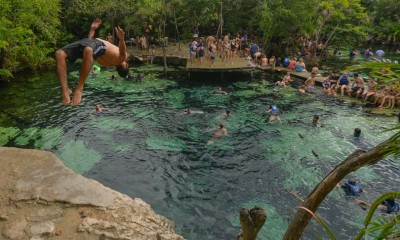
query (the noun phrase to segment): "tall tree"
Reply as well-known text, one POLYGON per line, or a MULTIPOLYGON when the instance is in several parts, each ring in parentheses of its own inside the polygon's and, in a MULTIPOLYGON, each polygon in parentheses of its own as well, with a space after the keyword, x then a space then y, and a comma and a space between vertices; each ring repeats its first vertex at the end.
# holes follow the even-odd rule
POLYGON ((45 0, 17 0, 13 1, 5 0, 0 0, 0 32, 0 67, 2 68, 1 75, 11 76, 11 72, 13 72, 24 69, 37 70, 53 60, 48 56, 53 50, 59 37, 59 28, 60 22, 58 16, 60 11, 59 0, 49 2, 45 0))

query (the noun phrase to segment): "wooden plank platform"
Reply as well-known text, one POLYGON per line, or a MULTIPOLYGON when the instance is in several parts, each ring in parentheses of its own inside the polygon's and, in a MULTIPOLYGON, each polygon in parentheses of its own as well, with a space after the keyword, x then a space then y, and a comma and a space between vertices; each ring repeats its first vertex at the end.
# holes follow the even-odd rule
POLYGON ((257 67, 250 64, 248 60, 246 60, 243 58, 235 58, 233 64, 228 63, 228 64, 222 62, 221 58, 216 58, 213 67, 210 66, 210 62, 203 58, 203 62, 200 66, 198 59, 194 59, 192 64, 189 59, 187 62, 186 69, 190 72, 243 72, 252 71, 257 69, 257 67))
MULTIPOLYGON (((294 77, 306 80, 307 79, 311 76, 311 72, 296 72, 295 70, 284 67, 276 67, 274 68, 275 72, 281 72, 285 73, 289 71, 291 74, 291 76, 295 76, 294 77)), ((271 71, 272 67, 268 66, 258 66, 258 68, 263 70, 266 71, 271 71)), ((320 82, 322 85, 323 80, 327 77, 322 76, 320 77, 315 77, 316 82, 320 82)))
MULTIPOLYGON (((311 72, 297 72, 294 70, 288 68, 282 67, 259 66, 252 65, 248 60, 242 58, 236 58, 233 64, 228 64, 222 63, 221 59, 219 58, 216 59, 213 67, 211 67, 209 62, 204 58, 202 64, 199 64, 198 59, 194 59, 192 64, 189 60, 187 61, 186 70, 190 72, 243 72, 260 70, 265 71, 272 71, 285 73, 290 70, 292 76, 305 80, 311 76, 311 72)), ((315 77, 316 82, 322 83, 325 77, 315 77)))

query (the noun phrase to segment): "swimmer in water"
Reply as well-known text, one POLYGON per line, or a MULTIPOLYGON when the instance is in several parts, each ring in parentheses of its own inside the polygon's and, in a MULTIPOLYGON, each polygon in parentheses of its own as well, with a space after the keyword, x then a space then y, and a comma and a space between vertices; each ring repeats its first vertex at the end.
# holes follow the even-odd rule
POLYGON ((187 109, 183 112, 178 115, 188 115, 192 113, 193 112, 192 108, 188 107, 190 108, 187 109))
POLYGON ((224 118, 227 118, 231 116, 230 111, 228 110, 226 111, 222 114, 224 118))
POLYGON ((346 195, 351 196, 360 196, 361 194, 361 193, 365 192, 362 188, 362 186, 354 179, 356 178, 350 177, 347 182, 341 183, 339 183, 335 186, 341 188, 345 191, 346 195))
POLYGON ((104 111, 110 111, 110 109, 102 107, 100 107, 102 106, 98 104, 95 106, 95 110, 92 111, 91 114, 95 113, 97 113, 95 114, 100 113, 104 111))
POLYGON ((269 119, 268 123, 271 123, 277 119, 280 123, 282 123, 281 119, 279 115, 279 111, 277 107, 278 106, 272 105, 270 105, 269 109, 268 109, 267 113, 271 113, 271 115, 269 119))
POLYGON ((224 124, 221 123, 219 126, 219 127, 213 135, 214 138, 218 138, 223 137, 228 135, 228 132, 224 125, 224 124))
POLYGON ((211 91, 211 92, 223 94, 229 94, 225 91, 223 91, 221 85, 220 87, 219 85, 218 90, 215 90, 211 91))
POLYGON ((311 120, 311 121, 313 125, 314 126, 318 126, 320 124, 319 117, 318 115, 314 115, 312 119, 311 120))
MULTIPOLYGON (((400 211, 400 202, 396 200, 392 197, 385 200, 381 203, 378 205, 378 209, 381 209, 384 213, 389 214, 398 214, 400 211)), ((357 203, 364 206, 370 206, 372 205, 362 200, 360 200, 356 199, 357 203)))

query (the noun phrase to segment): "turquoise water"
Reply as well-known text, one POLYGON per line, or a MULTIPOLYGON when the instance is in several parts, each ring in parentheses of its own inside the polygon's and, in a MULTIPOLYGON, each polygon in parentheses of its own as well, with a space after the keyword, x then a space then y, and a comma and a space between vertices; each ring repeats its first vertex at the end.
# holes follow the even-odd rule
MULTIPOLYGON (((265 208, 269 217, 259 236, 260 239, 278 239, 283 235, 289 220, 294 214, 293 207, 300 203, 285 191, 295 191, 305 198, 321 178, 357 148, 369 148, 388 138, 390 134, 381 131, 396 126, 397 118, 372 115, 368 113, 369 108, 350 99, 333 98, 322 95, 317 87, 316 94, 301 97, 294 88, 279 88, 272 85, 277 76, 260 73, 251 77, 247 75, 228 75, 224 78, 208 76, 188 80, 176 72, 168 79, 157 78, 158 67, 141 67, 137 71, 148 72, 142 82, 119 80, 111 82, 110 77, 114 72, 102 71, 97 79, 88 79, 81 105, 75 108, 62 106, 60 87, 55 73, 51 72, 27 79, 23 77, 0 90, 0 145, 51 150, 72 170, 132 197, 139 197, 152 205, 154 210, 176 222, 176 231, 189 239, 233 239, 240 230, 239 211, 240 207, 252 207, 257 204, 265 208), (270 104, 276 104, 282 112, 283 123, 268 124, 268 116, 265 112, 270 104), (224 123, 228 130, 228 136, 221 139, 213 139, 212 134, 220 123, 224 123), (311 126, 310 119, 315 113, 319 115, 323 126, 316 128, 311 126), (101 104, 111 110, 100 114, 90 114, 96 104, 101 104), (362 128, 362 138, 358 141, 351 136, 355 127, 362 128), (211 93, 219 84, 230 94, 222 95, 211 93), (199 113, 188 115, 178 115, 188 106, 199 113), (224 119, 222 113, 230 109, 232 116, 224 119), (313 156, 312 151, 318 152, 319 158, 313 156)), ((322 205, 318 213, 325 218, 339 239, 347 239, 353 235, 366 214, 339 190, 334 190, 322 205)), ((363 168, 352 175, 358 178, 368 193, 361 198, 370 202, 385 191, 398 191, 399 181, 399 163, 389 157, 376 165, 363 168)), ((312 222, 305 235, 307 239, 315 239, 315 234, 324 236, 323 231, 312 222)), ((75 87, 78 72, 74 71, 70 73, 70 86, 75 87)))

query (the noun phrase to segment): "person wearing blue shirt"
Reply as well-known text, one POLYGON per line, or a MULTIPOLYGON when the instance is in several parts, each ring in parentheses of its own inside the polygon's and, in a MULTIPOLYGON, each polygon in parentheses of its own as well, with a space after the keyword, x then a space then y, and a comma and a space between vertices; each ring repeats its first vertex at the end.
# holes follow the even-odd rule
POLYGON ((351 196, 360 196, 361 193, 364 192, 360 184, 353 178, 349 178, 347 182, 343 183, 342 184, 338 183, 337 187, 339 187, 343 188, 346 194, 346 195, 351 196))
MULTIPOLYGON (((378 207, 378 209, 381 209, 384 213, 389 214, 399 214, 400 212, 400 202, 391 197, 383 201, 378 207)), ((355 200, 361 205, 368 206, 370 207, 372 205, 362 200, 355 200)))
POLYGON ((250 51, 250 55, 251 55, 253 59, 255 64, 258 64, 258 61, 261 55, 261 52, 259 50, 259 46, 255 43, 251 46, 250 51))

